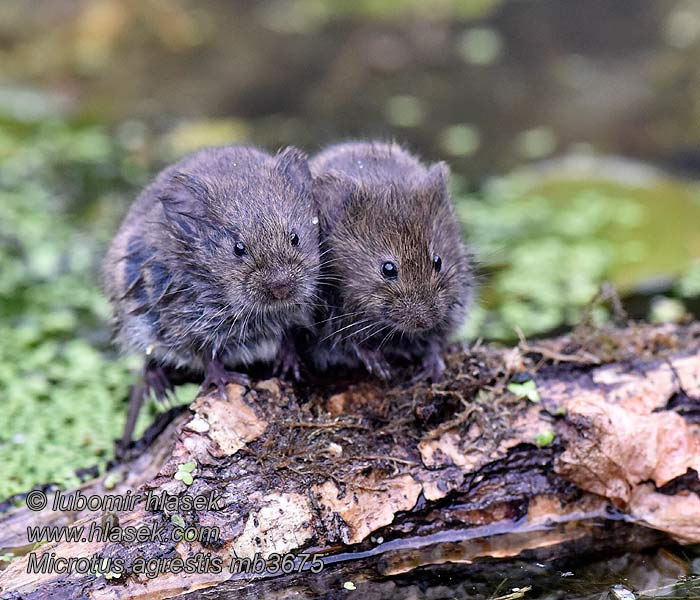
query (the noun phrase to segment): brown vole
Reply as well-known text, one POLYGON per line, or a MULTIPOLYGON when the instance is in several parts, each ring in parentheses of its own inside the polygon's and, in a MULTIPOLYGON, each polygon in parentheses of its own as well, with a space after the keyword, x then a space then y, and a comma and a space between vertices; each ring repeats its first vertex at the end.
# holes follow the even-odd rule
POLYGON ((445 367, 441 354, 449 338, 463 321, 473 296, 474 283, 470 256, 465 246, 448 191, 449 169, 443 162, 427 167, 398 144, 357 141, 331 146, 310 160, 321 221, 322 270, 320 280, 326 306, 325 313, 318 320, 311 358, 316 367, 325 370, 334 365, 353 367, 361 364, 381 379, 388 379, 391 374, 389 360, 391 356, 418 359, 422 365, 416 378, 440 379, 445 367))
POLYGON ((135 201, 112 243, 104 263, 105 288, 114 308, 117 341, 123 349, 147 355, 144 382, 133 391, 123 445, 128 444, 143 396, 150 392, 163 395, 169 386, 164 368, 181 368, 206 374, 204 385, 222 387, 229 382, 246 382, 246 376, 228 370, 259 361, 276 361, 283 370, 299 371, 291 342, 292 329, 311 325, 319 267, 318 220, 312 202, 312 181, 305 155, 290 147, 274 157, 258 149, 243 145, 202 150, 163 170, 135 201))

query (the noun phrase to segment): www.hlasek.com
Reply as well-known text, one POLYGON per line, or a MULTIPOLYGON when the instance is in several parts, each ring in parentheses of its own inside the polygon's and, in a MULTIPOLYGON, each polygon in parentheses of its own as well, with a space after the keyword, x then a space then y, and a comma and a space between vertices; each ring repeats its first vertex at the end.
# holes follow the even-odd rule
POLYGON ((33 526, 27 527, 27 538, 30 543, 55 542, 86 542, 138 543, 151 542, 160 543, 170 541, 178 542, 183 541, 189 542, 214 543, 220 538, 220 529, 215 526, 180 526, 169 523, 164 524, 152 523, 147 525, 135 526, 99 525, 93 521, 88 527, 80 526, 33 526))

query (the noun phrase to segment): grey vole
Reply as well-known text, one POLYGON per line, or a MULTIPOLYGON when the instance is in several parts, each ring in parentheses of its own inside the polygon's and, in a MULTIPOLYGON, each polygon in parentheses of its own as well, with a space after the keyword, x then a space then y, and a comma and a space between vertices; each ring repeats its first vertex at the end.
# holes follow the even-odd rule
POLYGON ((322 268, 320 281, 326 307, 317 324, 310 358, 317 368, 324 370, 334 365, 352 367, 361 365, 380 378, 387 379, 392 375, 389 360, 392 356, 416 359, 422 363, 416 378, 440 379, 445 367, 441 354, 449 338, 462 323, 472 299, 474 286, 470 255, 466 248, 448 191, 449 169, 443 162, 427 167, 405 149, 395 143, 359 142, 341 143, 327 148, 310 160, 321 223, 322 268))
POLYGON ((299 371, 291 340, 292 328, 310 326, 319 270, 318 221, 312 201, 312 181, 305 155, 291 147, 274 156, 248 145, 204 149, 163 170, 135 201, 113 241, 104 262, 105 287, 114 309, 117 341, 123 349, 144 354, 147 358, 143 383, 133 391, 123 444, 128 444, 143 396, 152 391, 164 395, 169 385, 164 369, 181 367, 206 374, 204 385, 222 387, 229 382, 247 382, 245 375, 228 370, 257 361, 276 361, 283 370, 299 371))

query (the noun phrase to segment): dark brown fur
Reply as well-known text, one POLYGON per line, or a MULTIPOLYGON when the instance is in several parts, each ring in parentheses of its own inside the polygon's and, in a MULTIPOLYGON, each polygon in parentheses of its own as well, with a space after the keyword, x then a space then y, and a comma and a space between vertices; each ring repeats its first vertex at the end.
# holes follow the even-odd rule
POLYGON ((439 379, 444 368, 440 353, 449 338, 462 323, 473 295, 473 281, 469 258, 447 189, 449 170, 442 162, 427 168, 397 144, 350 142, 329 147, 310 161, 322 226, 322 274, 320 279, 326 300, 326 310, 318 322, 312 360, 320 370, 336 364, 351 367, 361 364, 381 378, 390 377, 389 359, 393 356, 417 358, 422 362, 421 376, 439 379), (382 274, 382 264, 388 260, 397 264, 399 273, 397 280, 386 280, 382 274), (442 269, 436 273, 433 260, 435 254, 441 257, 442 269))
POLYGON ((202 150, 165 169, 138 197, 114 239, 104 262, 105 289, 113 305, 118 342, 124 350, 145 354, 156 367, 181 367, 221 377, 223 368, 232 368, 258 361, 272 361, 287 349, 284 342, 293 328, 311 324, 319 266, 318 227, 312 199, 311 177, 304 155, 296 149, 287 149, 275 157, 253 147, 234 146, 202 150), (235 255, 235 243, 244 242, 247 252, 242 256, 235 255), (291 244, 290 235, 294 231, 300 238, 297 246, 291 244))

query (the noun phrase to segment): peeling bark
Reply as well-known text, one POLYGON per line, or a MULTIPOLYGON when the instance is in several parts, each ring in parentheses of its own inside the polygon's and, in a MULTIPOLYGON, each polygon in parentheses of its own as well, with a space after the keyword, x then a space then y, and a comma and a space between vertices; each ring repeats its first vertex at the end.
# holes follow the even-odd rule
MULTIPOLYGON (((420 567, 457 563, 483 569, 485 562, 526 555, 562 556, 598 545, 612 551, 672 541, 700 544, 700 324, 684 326, 630 326, 624 329, 578 330, 569 336, 509 349, 481 347, 448 356, 447 378, 440 385, 388 386, 370 381, 294 388, 277 380, 260 381, 251 389, 229 385, 226 398, 200 397, 137 458, 113 468, 123 479, 113 490, 105 489, 105 476, 80 488, 84 494, 124 493, 128 489, 145 493, 217 497, 217 510, 148 510, 143 504, 117 515, 119 527, 153 525, 169 534, 182 522, 195 528, 219 527, 219 538, 202 541, 150 541, 128 544, 109 541, 47 543, 34 550, 35 560, 51 553, 63 558, 99 556, 123 559, 125 570, 119 577, 27 572, 29 556, 14 559, 0 575, 0 598, 119 598, 224 597, 236 589, 241 597, 279 597, 296 588, 301 596, 313 587, 353 577, 359 582, 380 576, 407 577, 420 567), (322 573, 300 573, 230 574, 230 558, 256 556, 293 554, 298 560, 287 563, 297 569, 302 552, 323 558, 322 573), (222 572, 138 574, 139 560, 184 558, 199 556, 222 559, 222 572), (536 382, 539 401, 518 397, 508 382, 525 379, 524 372, 536 382), (194 463, 191 485, 181 472, 185 464, 194 463)), ((0 516, 0 547, 27 553, 27 524, 103 524, 103 513, 32 513, 24 506, 0 516)))

